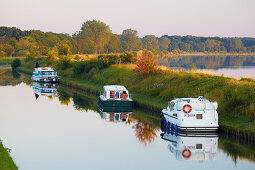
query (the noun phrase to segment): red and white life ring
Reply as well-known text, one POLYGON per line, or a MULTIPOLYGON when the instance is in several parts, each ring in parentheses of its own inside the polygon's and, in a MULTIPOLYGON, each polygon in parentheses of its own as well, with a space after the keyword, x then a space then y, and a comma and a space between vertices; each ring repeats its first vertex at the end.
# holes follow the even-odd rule
POLYGON ((187 104, 183 106, 183 112, 186 113, 190 113, 192 111, 192 107, 188 104, 187 104), (187 106, 189 109, 187 111, 187 106))
POLYGON ((187 159, 191 157, 191 151, 188 149, 184 149, 182 152, 182 156, 187 159))

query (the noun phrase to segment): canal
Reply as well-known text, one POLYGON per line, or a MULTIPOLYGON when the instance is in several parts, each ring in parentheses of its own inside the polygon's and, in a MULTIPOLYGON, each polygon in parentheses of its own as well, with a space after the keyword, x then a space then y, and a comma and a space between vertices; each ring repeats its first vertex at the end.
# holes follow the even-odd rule
POLYGON ((169 134, 162 134, 160 127, 160 119, 152 115, 137 108, 131 113, 102 113, 97 108, 97 97, 92 95, 82 93, 62 86, 36 83, 31 83, 28 77, 10 71, 5 69, 0 69, 0 138, 5 147, 10 149, 10 155, 20 170, 41 170, 98 169, 202 169, 224 169, 247 170, 255 168, 255 149, 253 145, 244 144, 241 140, 237 141, 227 137, 219 135, 218 137, 190 137, 176 136, 169 134), (192 151, 189 153, 184 153, 182 148, 187 148, 192 151))

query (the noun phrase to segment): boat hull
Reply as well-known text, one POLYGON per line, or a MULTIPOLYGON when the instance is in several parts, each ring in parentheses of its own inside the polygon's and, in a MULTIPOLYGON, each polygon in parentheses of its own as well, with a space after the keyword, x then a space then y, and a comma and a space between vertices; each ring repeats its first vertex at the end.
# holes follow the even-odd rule
POLYGON ((55 82, 53 83, 58 82, 58 77, 56 76, 32 76, 32 80, 38 82, 45 82, 49 83, 50 81, 50 83, 55 82))
POLYGON ((98 106, 101 111, 106 112, 132 112, 134 107, 134 103, 133 100, 103 100, 100 96, 98 99, 98 106))
POLYGON ((181 125, 179 122, 178 118, 167 114, 162 111, 161 116, 161 128, 170 131, 176 131, 179 133, 200 133, 204 134, 217 133, 219 127, 217 126, 219 125, 208 125, 208 126, 196 124, 197 125, 188 126, 190 125, 181 125))

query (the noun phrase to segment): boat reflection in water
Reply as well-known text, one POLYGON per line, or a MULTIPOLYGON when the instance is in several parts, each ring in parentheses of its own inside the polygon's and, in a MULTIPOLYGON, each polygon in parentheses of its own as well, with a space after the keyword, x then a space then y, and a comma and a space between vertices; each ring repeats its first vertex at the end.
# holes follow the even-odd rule
POLYGON ((57 93, 57 85, 53 83, 48 83, 38 82, 34 82, 32 83, 33 91, 34 91, 36 100, 37 100, 39 96, 45 96, 49 97, 52 96, 57 93))
POLYGON ((196 161, 200 161, 202 162, 206 160, 216 160, 217 158, 218 139, 218 135, 216 134, 194 134, 188 133, 184 134, 176 133, 172 131, 168 131, 164 129, 162 129, 163 133, 161 135, 162 139, 168 142, 168 147, 171 153, 175 156, 177 160, 181 160, 185 161, 190 160, 196 161))
POLYGON ((103 119, 108 122, 128 122, 128 120, 131 113, 132 115, 132 112, 104 112, 100 110, 100 113, 103 119))

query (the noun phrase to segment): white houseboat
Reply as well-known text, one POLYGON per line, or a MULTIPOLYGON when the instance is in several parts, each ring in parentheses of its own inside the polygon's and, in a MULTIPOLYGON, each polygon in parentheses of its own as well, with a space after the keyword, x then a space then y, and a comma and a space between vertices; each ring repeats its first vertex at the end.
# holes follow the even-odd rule
POLYGON ((46 82, 56 82, 58 81, 58 77, 57 72, 55 72, 53 68, 49 67, 38 67, 34 68, 34 69, 32 77, 33 81, 46 82))
POLYGON ((216 132, 218 129, 218 114, 217 109, 218 105, 217 102, 211 102, 206 99, 205 100, 203 96, 201 96, 197 98, 178 98, 171 101, 169 103, 167 108, 162 110, 161 117, 162 117, 161 121, 163 122, 164 126, 168 128, 169 129, 176 130, 182 132, 216 132))
POLYGON ((162 139, 166 141, 167 141, 170 152, 175 156, 177 160, 184 161, 197 161, 202 162, 207 160, 211 160, 212 161, 217 160, 218 137, 219 136, 177 136, 165 133, 161 135, 162 139))
POLYGON ((47 83, 37 82, 33 82, 32 85, 33 90, 35 94, 35 98, 38 99, 39 96, 53 96, 56 92, 57 94, 57 85, 52 83, 47 83))
POLYGON ((132 112, 134 106, 134 102, 133 101, 130 97, 128 90, 123 86, 119 85, 105 85, 103 88, 103 93, 100 93, 100 95, 98 101, 98 108, 104 112, 132 112))

